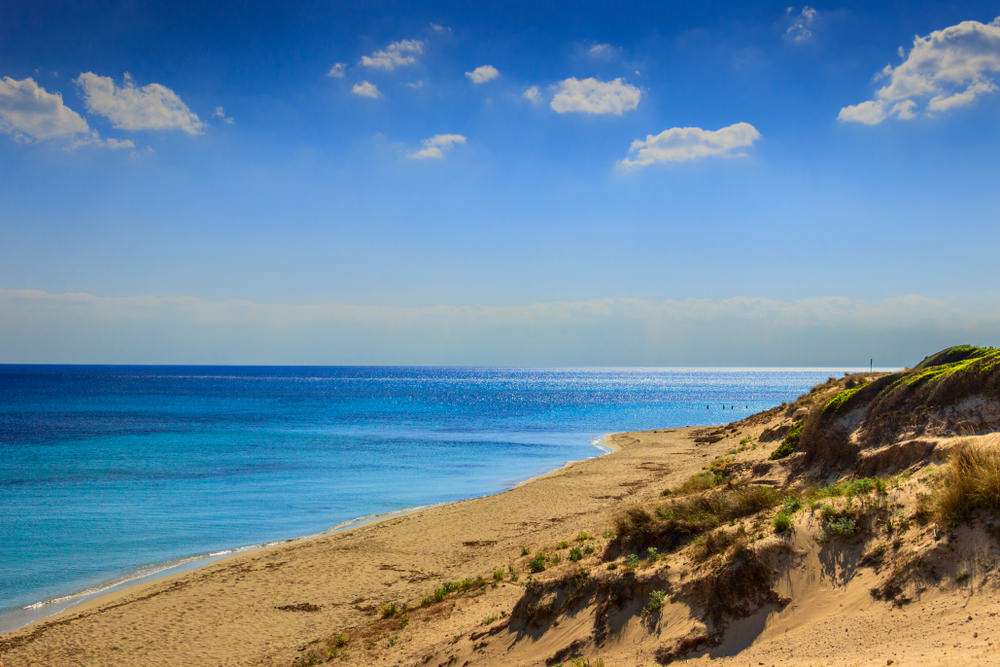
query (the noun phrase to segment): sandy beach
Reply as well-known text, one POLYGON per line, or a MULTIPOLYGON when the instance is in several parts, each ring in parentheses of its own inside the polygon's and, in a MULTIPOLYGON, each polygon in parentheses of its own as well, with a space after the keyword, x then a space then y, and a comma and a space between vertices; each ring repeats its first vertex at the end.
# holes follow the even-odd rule
MULTIPOLYGON (((696 447, 684 429, 609 436, 604 443, 616 450, 613 454, 574 463, 496 495, 426 509, 361 526, 339 534, 233 556, 194 571, 182 573, 106 595, 3 636, 0 640, 0 654, 6 667, 29 664, 111 664, 120 660, 133 664, 290 664, 303 644, 341 628, 346 630, 364 621, 380 604, 419 599, 444 581, 486 575, 519 559, 523 546, 533 549, 586 532, 598 535, 607 528, 618 503, 634 497, 655 496, 669 480, 683 478, 703 466, 713 449, 696 447), (282 610, 310 604, 320 608, 311 612, 282 610)), ((519 596, 519 586, 509 586, 511 595, 519 596)))
MULTIPOLYGON (((819 509, 795 513, 792 528, 781 535, 770 526, 774 510, 722 525, 713 535, 736 531, 752 544, 750 549, 737 545, 706 560, 690 556, 698 541, 636 564, 615 544, 613 529, 625 510, 662 502, 665 492, 708 470, 745 479, 731 489, 787 488, 792 459, 768 461, 775 444, 812 402, 819 405, 844 387, 833 380, 823 391, 731 425, 616 434, 604 438, 611 454, 573 463, 502 493, 389 517, 339 533, 235 555, 196 569, 105 595, 0 637, 0 657, 5 665, 302 665, 323 663, 378 665, 455 664, 552 665, 592 659, 591 665, 649 665, 677 661, 746 665, 769 664, 989 664, 998 655, 997 543, 980 529, 960 531, 950 538, 932 526, 903 521, 905 509, 931 481, 919 474, 894 478, 880 507, 902 524, 884 537, 880 522, 870 535, 839 541, 827 537, 819 509), (764 580, 751 592, 742 591, 739 614, 713 618, 703 603, 741 554, 752 554, 764 580), (907 583, 907 570, 931 567, 935 583, 907 583), (652 614, 649 602, 660 588, 672 592, 652 614), (531 562, 540 551, 548 554, 544 570, 532 573, 531 562)), ((912 472, 944 459, 955 438, 940 438, 935 458, 907 443, 894 451, 892 466, 912 472)), ((999 444, 993 434, 980 437, 991 448, 999 444)))

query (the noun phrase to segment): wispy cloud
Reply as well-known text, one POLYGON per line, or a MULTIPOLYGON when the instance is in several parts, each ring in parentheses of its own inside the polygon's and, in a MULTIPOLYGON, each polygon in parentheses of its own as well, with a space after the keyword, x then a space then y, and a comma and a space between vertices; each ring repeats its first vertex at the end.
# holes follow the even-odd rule
POLYGON ((212 113, 212 118, 217 119, 225 123, 230 125, 234 123, 234 119, 230 117, 225 114, 224 107, 218 105, 212 113))
POLYGON ((383 49, 376 51, 370 55, 361 57, 361 64, 366 67, 391 71, 397 67, 411 65, 416 62, 416 57, 423 53, 424 42, 420 40, 400 40, 389 44, 383 49))
POLYGON ((346 63, 339 62, 332 65, 328 71, 326 76, 340 79, 344 78, 346 69, 346 63))
POLYGON ((642 93, 638 88, 627 83, 621 77, 611 81, 602 81, 591 77, 584 79, 568 78, 557 84, 556 92, 550 104, 551 108, 558 113, 578 112, 583 113, 620 115, 637 107, 642 93))
POLYGON ((542 98, 542 95, 539 86, 531 86, 523 91, 522 96, 525 99, 531 102, 536 104, 540 102, 542 98))
POLYGON ((629 150, 629 155, 619 163, 621 167, 629 169, 643 167, 659 163, 684 162, 708 157, 731 156, 743 155, 741 149, 748 148, 761 137, 757 129, 749 123, 741 122, 714 131, 693 127, 677 127, 668 129, 656 135, 648 135, 645 140, 634 140, 629 150))
POLYGON ((201 133, 205 124, 194 114, 174 91, 160 84, 153 83, 140 87, 136 86, 131 76, 126 72, 121 86, 116 85, 111 78, 97 75, 91 72, 84 72, 74 80, 81 89, 88 112, 108 118, 115 128, 127 130, 161 130, 178 129, 193 135, 201 133))
POLYGON ((446 151, 456 144, 465 144, 467 139, 464 135, 458 134, 438 134, 423 141, 421 149, 407 155, 408 158, 415 159, 443 159, 446 151))
POLYGON ((493 65, 482 65, 470 72, 466 72, 465 75, 475 84, 483 84, 500 76, 499 72, 493 65))
POLYGON ((326 303, 294 305, 152 296, 110 297, 25 290, 0 290, 0 360, 5 362, 180 363, 392 363, 507 364, 778 365, 844 363, 859 367, 873 356, 877 364, 896 365, 915 362, 928 353, 957 342, 988 343, 1000 337, 1000 303, 912 296, 866 301, 833 296, 791 301, 751 298, 665 300, 611 299, 534 303, 514 306, 446 305, 419 307, 387 307, 326 303))
POLYGON ((375 84, 365 81, 361 81, 353 85, 351 92, 355 95, 372 99, 380 98, 381 94, 375 84))
POLYGON ((587 53, 590 57, 598 59, 605 59, 614 57, 618 53, 619 49, 611 44, 605 43, 594 43, 587 49, 587 53))
POLYGON ((802 44, 812 40, 814 36, 814 25, 817 19, 818 11, 812 7, 804 6, 799 12, 793 7, 786 8, 786 19, 788 23, 786 30, 784 34, 786 40, 798 44, 802 44))
POLYGON ((902 47, 899 51, 903 61, 895 67, 888 65, 874 77, 887 82, 877 90, 873 99, 843 107, 838 114, 839 121, 876 125, 889 118, 909 120, 921 115, 941 114, 971 104, 981 97, 997 92, 1000 81, 1000 16, 987 24, 976 21, 966 21, 935 31, 924 37, 917 36, 908 54, 902 47))

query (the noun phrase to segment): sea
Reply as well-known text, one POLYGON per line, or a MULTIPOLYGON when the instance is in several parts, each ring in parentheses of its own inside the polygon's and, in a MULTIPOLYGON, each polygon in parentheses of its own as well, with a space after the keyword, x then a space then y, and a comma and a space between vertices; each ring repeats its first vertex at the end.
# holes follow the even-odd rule
POLYGON ((118 586, 194 566, 237 551, 351 525, 377 515, 500 492, 571 461, 602 455, 601 437, 609 432, 727 423, 795 398, 816 384, 853 368, 582 368, 278 367, 0 365, 0 631, 6 631, 118 586))

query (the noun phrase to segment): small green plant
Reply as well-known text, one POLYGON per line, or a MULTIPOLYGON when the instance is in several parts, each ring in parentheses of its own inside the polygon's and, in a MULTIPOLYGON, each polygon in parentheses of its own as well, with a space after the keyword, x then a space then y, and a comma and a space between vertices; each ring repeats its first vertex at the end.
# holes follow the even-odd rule
POLYGON ((780 511, 775 517, 772 522, 773 527, 776 533, 786 533, 792 530, 792 517, 784 511, 780 511))
POLYGON ((396 615, 398 608, 395 602, 391 603, 383 604, 380 608, 380 613, 383 618, 388 618, 396 615))
POLYGON ((840 516, 829 520, 823 525, 828 532, 844 537, 850 537, 857 533, 858 529, 857 522, 853 517, 847 516, 840 516))
POLYGON ((522 546, 521 549, 521 556, 525 556, 530 554, 530 549, 526 546, 522 546))
POLYGON ((653 590, 647 603, 643 611, 648 614, 659 614, 663 608, 666 596, 666 590, 653 590))
POLYGON ((651 563, 656 562, 660 558, 660 554, 657 548, 653 547, 649 547, 647 550, 646 555, 647 560, 651 563))
POLYGON ((495 616, 490 616, 485 619, 481 622, 481 625, 486 626, 490 625, 495 622, 499 619, 499 617, 494 615, 495 616))
POLYGON ((606 539, 612 539, 615 537, 615 533, 613 529, 609 528, 602 533, 602 537, 606 539))
POLYGON ((565 549, 569 547, 569 542, 567 541, 561 541, 556 545, 556 549, 565 549))
POLYGON ((529 563, 529 570, 533 573, 539 573, 545 571, 546 567, 546 554, 543 552, 539 552, 529 563))
POLYGON ((580 532, 576 538, 576 541, 581 542, 581 543, 585 541, 594 539, 594 536, 586 532, 580 532))
POLYGON ((568 557, 570 561, 580 561, 583 557, 583 550, 579 547, 574 547, 570 549, 568 557))
POLYGON ((512 565, 508 565, 508 570, 510 577, 510 582, 517 582, 519 578, 518 574, 516 570, 512 565))
POLYGON ((638 565, 640 560, 638 555, 634 553, 631 553, 626 556, 625 561, 625 567, 628 569, 635 569, 638 565))
POLYGON ((493 580, 498 582, 503 580, 504 576, 504 572, 503 568, 498 568, 493 571, 493 580))
POLYGON ((802 429, 804 425, 804 420, 800 420, 793 425, 783 441, 774 451, 769 457, 772 461, 787 457, 797 449, 801 436, 802 429))

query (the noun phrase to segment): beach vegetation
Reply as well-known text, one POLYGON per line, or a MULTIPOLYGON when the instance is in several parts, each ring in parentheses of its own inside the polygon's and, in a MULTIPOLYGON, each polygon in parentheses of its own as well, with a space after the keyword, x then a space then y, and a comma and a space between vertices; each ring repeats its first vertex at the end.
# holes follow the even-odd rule
POLYGON ((521 554, 522 556, 526 556, 530 554, 530 549, 526 546, 522 546, 521 549, 521 554))
POLYGON ((938 477, 936 490, 929 499, 931 517, 940 525, 951 527, 968 520, 978 511, 1000 512, 1000 450, 967 444, 956 449, 938 477))
POLYGON ((529 569, 531 573, 539 573, 545 571, 547 563, 547 555, 543 552, 538 552, 529 563, 529 569))
POLYGON ((508 569, 509 577, 511 582, 517 582, 519 578, 517 571, 513 565, 508 565, 508 569))
POLYGON ((610 528, 608 528, 602 533, 602 537, 606 539, 613 539, 615 536, 614 530, 610 528))
POLYGON ((739 539, 745 537, 746 533, 742 526, 737 531, 731 531, 721 528, 706 533, 693 540, 690 554, 696 562, 704 561, 713 556, 724 552, 739 539))
POLYGON ((652 546, 647 548, 646 554, 646 558, 649 563, 655 563, 661 556, 657 548, 652 546))
POLYGON ((493 580, 496 582, 502 581, 504 577, 504 572, 503 568, 498 568, 493 571, 493 580))
POLYGON ((570 561, 580 561, 583 557, 583 550, 579 547, 574 547, 570 549, 568 557, 570 561))
POLYGON ((595 539, 594 536, 586 532, 580 532, 576 538, 576 541, 581 543, 590 540, 595 539))
POLYGON ((642 507, 631 507, 616 518, 616 529, 620 545, 636 548, 654 547, 671 550, 710 530, 733 520, 752 515, 776 505, 779 501, 779 495, 769 487, 744 485, 724 488, 696 495, 682 497, 657 507, 653 510, 642 507))
POLYGON ((668 496, 677 496, 688 495, 710 489, 720 484, 724 480, 721 471, 715 471, 703 471, 692 476, 687 480, 673 489, 664 490, 661 495, 668 496))
POLYGON ((556 549, 565 549, 569 547, 569 542, 564 540, 560 542, 556 545, 556 549))
POLYGON ((397 603, 393 602, 391 603, 384 604, 379 608, 380 613, 383 618, 388 618, 396 615, 398 611, 397 603))
POLYGON ((648 601, 644 608, 643 612, 646 614, 650 614, 657 615, 661 612, 665 602, 666 596, 666 590, 653 590, 648 601))
POLYGON ((775 517, 772 522, 773 527, 776 533, 787 533, 791 531, 792 527, 792 516, 784 511, 780 511, 775 517))
POLYGON ((793 425, 780 445, 774 450, 770 456, 770 460, 778 460, 786 457, 793 453, 798 447, 805 420, 800 420, 793 425))

